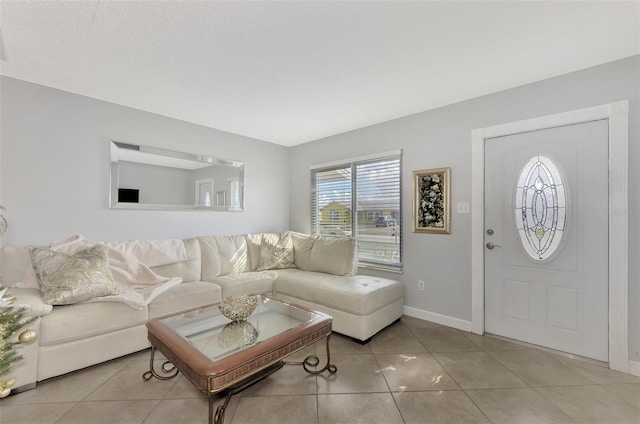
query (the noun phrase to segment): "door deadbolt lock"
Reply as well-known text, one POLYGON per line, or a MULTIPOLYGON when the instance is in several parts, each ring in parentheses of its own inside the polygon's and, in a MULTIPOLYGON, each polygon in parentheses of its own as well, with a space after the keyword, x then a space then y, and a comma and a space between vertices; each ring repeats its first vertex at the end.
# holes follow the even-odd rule
POLYGON ((494 234, 494 230, 492 229, 487 229, 486 232, 488 235, 492 235, 494 234))
POLYGON ((486 248, 490 250, 493 250, 494 248, 498 248, 502 246, 492 243, 490 242, 486 244, 486 248))

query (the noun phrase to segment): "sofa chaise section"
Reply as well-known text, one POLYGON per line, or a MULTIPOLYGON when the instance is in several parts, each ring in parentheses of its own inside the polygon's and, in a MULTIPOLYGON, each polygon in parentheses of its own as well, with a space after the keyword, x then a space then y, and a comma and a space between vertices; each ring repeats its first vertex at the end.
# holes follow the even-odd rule
POLYGON ((335 332, 349 336, 365 344, 379 331, 400 318, 403 312, 403 285, 399 281, 382 278, 362 275, 348 276, 338 276, 310 271, 303 271, 296 269, 284 269, 277 272, 278 276, 274 288, 274 296, 279 299, 295 303, 305 307, 329 314, 334 318, 333 328, 335 332))
POLYGON ((357 244, 354 238, 334 238, 291 233, 296 268, 278 269, 273 291, 275 297, 326 313, 334 317, 333 330, 364 343, 368 342, 372 336, 402 316, 404 300, 404 285, 400 281, 364 275, 357 275, 358 263, 357 244))

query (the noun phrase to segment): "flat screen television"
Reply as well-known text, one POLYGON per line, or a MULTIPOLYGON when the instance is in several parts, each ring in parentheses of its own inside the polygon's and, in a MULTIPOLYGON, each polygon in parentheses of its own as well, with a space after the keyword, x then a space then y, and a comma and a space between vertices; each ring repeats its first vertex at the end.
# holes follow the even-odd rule
POLYGON ((139 189, 133 189, 120 188, 118 191, 118 202, 135 203, 139 203, 139 189))

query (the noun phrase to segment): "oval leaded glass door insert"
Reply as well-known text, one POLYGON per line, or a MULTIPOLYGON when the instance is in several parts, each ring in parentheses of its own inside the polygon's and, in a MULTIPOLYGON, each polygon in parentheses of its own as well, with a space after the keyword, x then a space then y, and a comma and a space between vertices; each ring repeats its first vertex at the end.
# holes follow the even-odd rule
POLYGON ((515 194, 515 223, 522 245, 529 256, 536 261, 543 261, 550 258, 556 252, 560 245, 564 234, 566 221, 566 203, 565 188, 562 177, 553 161, 543 155, 536 155, 526 164, 520 173, 515 194))

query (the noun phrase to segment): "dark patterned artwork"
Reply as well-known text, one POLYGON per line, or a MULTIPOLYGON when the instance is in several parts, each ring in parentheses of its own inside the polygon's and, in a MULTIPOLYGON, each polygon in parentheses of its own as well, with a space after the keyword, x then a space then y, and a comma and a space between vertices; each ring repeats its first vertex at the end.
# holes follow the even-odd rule
POLYGON ((413 172, 414 180, 414 202, 413 206, 414 222, 413 231, 425 233, 439 233, 450 234, 450 202, 449 198, 450 188, 450 168, 438 168, 440 169, 422 170, 413 172))

